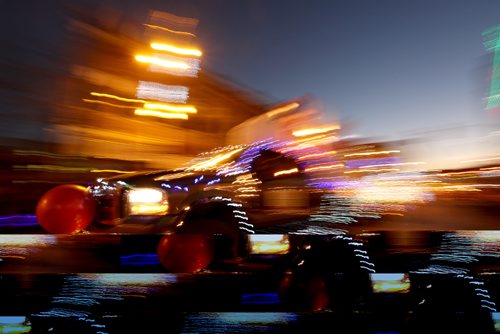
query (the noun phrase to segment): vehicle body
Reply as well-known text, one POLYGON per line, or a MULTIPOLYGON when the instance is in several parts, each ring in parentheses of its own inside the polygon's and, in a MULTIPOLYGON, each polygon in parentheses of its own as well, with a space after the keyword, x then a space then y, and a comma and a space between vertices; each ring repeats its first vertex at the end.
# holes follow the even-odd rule
POLYGON ((247 145, 229 146, 201 155, 184 168, 167 171, 153 171, 125 174, 99 180, 88 188, 97 202, 97 214, 95 222, 88 229, 92 231, 147 233, 160 233, 173 232, 181 229, 193 232, 224 233, 254 233, 258 228, 302 217, 306 217, 318 206, 320 193, 330 190, 331 183, 326 182, 319 186, 320 180, 329 178, 333 174, 329 171, 310 169, 313 164, 326 165, 335 158, 307 159, 307 156, 317 155, 318 149, 314 147, 308 147, 306 151, 294 142, 284 142, 270 139, 247 145), (193 223, 203 220, 206 222, 191 230, 193 223))

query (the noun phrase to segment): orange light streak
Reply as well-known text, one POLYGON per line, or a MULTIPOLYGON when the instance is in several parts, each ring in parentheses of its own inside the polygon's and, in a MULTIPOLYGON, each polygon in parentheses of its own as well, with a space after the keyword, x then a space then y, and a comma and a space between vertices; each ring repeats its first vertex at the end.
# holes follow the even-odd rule
POLYGON ((387 151, 382 151, 370 152, 356 153, 348 154, 344 155, 344 157, 357 156, 365 156, 372 155, 385 154, 396 153, 400 153, 400 151, 398 150, 389 150, 387 151))
POLYGON ((274 173, 274 176, 277 176, 291 174, 298 173, 298 168, 291 168, 293 169, 283 170, 279 171, 274 173))
POLYGON ((115 104, 103 101, 97 100, 83 99, 84 102, 91 103, 106 105, 119 108, 132 109, 136 108, 132 106, 127 106, 115 104))
POLYGON ((344 167, 344 164, 332 164, 334 165, 320 166, 310 167, 305 169, 305 172, 309 172, 313 171, 324 170, 328 169, 339 168, 344 167))
POLYGON ((283 113, 293 110, 299 107, 300 105, 299 103, 295 102, 294 102, 271 110, 266 113, 268 117, 272 117, 277 115, 283 113))
POLYGON ((152 110, 136 109, 135 109, 134 113, 135 115, 144 116, 150 116, 168 119, 183 119, 187 120, 188 119, 188 115, 187 114, 179 113, 171 113, 152 110))
POLYGON ((393 168, 390 168, 386 169, 367 169, 359 170, 345 171, 344 174, 356 173, 371 172, 371 173, 376 172, 385 172, 394 171, 398 171, 401 169, 393 168))
POLYGON ((102 93, 92 92, 91 91, 90 95, 102 97, 105 97, 122 101, 129 102, 139 103, 143 103, 147 102, 145 100, 135 99, 125 98, 114 95, 102 93))
POLYGON ((197 113, 197 109, 193 106, 187 105, 178 105, 159 103, 145 103, 143 107, 147 109, 158 110, 162 110, 175 112, 192 113, 192 114, 197 113))
POLYGON ((340 129, 340 126, 336 125, 332 126, 323 128, 314 128, 298 130, 293 132, 292 134, 297 137, 309 136, 310 135, 321 134, 340 129))
POLYGON ((337 153, 336 151, 326 151, 328 152, 316 153, 301 156, 296 160, 300 161, 312 158, 320 158, 329 156, 333 155, 337 153))
POLYGON ((197 49, 192 49, 182 48, 172 45, 160 43, 151 43, 150 45, 154 50, 165 51, 181 55, 187 55, 199 57, 203 54, 201 51, 197 49))
POLYGON ((465 163, 476 162, 480 162, 491 161, 500 160, 500 157, 494 157, 492 158, 479 159, 471 160, 460 161, 460 163, 465 163))
POLYGON ((185 69, 189 69, 190 67, 189 65, 183 62, 171 61, 161 59, 153 57, 140 55, 135 55, 135 59, 140 62, 153 64, 156 65, 167 68, 185 69))

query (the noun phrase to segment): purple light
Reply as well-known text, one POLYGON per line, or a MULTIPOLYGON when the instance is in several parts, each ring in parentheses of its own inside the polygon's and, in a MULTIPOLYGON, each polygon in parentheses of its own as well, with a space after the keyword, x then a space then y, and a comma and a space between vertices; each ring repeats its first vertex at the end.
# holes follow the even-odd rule
POLYGON ((7 216, 0 216, 0 227, 18 227, 37 226, 38 222, 36 218, 36 215, 11 215, 7 216))

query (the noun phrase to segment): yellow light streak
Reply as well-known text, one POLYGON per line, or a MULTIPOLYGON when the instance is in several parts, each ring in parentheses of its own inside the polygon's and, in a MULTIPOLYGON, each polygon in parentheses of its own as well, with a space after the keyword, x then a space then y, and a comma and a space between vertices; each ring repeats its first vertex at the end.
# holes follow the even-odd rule
POLYGON ((442 186, 441 189, 444 190, 463 191, 481 192, 482 190, 475 188, 476 187, 480 185, 476 185, 472 184, 473 185, 452 185, 442 186))
POLYGON ((190 67, 189 65, 183 62, 171 61, 161 59, 153 57, 145 56, 141 55, 137 55, 136 54, 135 59, 140 62, 154 64, 159 66, 168 68, 185 69, 189 69, 190 67))
POLYGON ((197 109, 193 106, 189 105, 178 105, 159 103, 145 103, 143 108, 157 110, 162 110, 175 112, 192 113, 192 114, 197 113, 197 109))
POLYGON ((135 173, 135 171, 125 171, 121 170, 105 169, 93 169, 89 171, 95 173, 115 173, 124 174, 131 173, 135 173))
POLYGON ((243 148, 238 148, 240 149, 236 149, 224 154, 220 154, 206 161, 201 162, 191 167, 190 169, 195 170, 201 170, 213 167, 225 160, 230 158, 230 157, 243 150, 243 148))
POLYGON ((275 178, 277 176, 291 174, 298 173, 298 168, 291 168, 293 169, 283 170, 279 171, 274 173, 275 178))
POLYGON ((340 129, 340 126, 336 125, 333 125, 333 126, 321 128, 314 128, 298 130, 293 132, 292 134, 297 137, 299 137, 311 135, 326 133, 332 131, 340 129))
POLYGON ((147 24, 143 24, 146 26, 150 28, 160 30, 167 31, 171 33, 190 36, 195 38, 195 34, 187 32, 174 30, 159 26, 155 25, 147 24))
POLYGON ((361 169, 371 168, 375 168, 387 166, 397 166, 416 165, 422 165, 427 163, 425 162, 410 162, 406 163, 402 163, 386 164, 382 164, 370 165, 362 166, 358 167, 361 169))
POLYGON ((90 95, 96 96, 109 98, 118 100, 126 102, 142 103, 146 103, 147 101, 139 99, 133 99, 121 97, 115 95, 102 93, 95 92, 91 92, 90 95))
POLYGON ((323 166, 319 166, 311 167, 305 169, 305 172, 310 172, 314 171, 331 169, 344 167, 344 164, 340 163, 341 164, 335 164, 323 166))
POLYGON ((372 172, 370 173, 377 172, 385 172, 394 171, 398 171, 401 169, 395 168, 388 168, 386 169, 374 169, 376 170, 371 169, 355 170, 349 171, 345 171, 344 174, 357 173, 372 172))
POLYGON ((260 191, 254 187, 242 187, 238 189, 237 190, 237 191, 247 193, 256 192, 260 191))
POLYGON ((169 119, 183 119, 187 120, 188 119, 188 115, 187 114, 179 113, 171 113, 152 110, 136 109, 135 109, 134 113, 135 115, 144 116, 149 116, 162 118, 169 119))
POLYGON ((97 100, 83 99, 84 102, 98 104, 110 106, 119 108, 128 109, 133 109, 136 107, 131 106, 127 106, 115 104, 103 101, 97 100))
POLYGON ((478 159, 470 160, 460 161, 460 163, 464 163, 477 162, 482 162, 491 161, 500 160, 500 157, 494 157, 492 158, 478 159))
POLYGON ((259 195, 255 194, 250 194, 246 193, 244 194, 237 194, 236 197, 256 197, 259 195))
POLYGON ((271 110, 266 113, 268 117, 272 117, 277 115, 283 113, 293 110, 299 107, 300 105, 299 103, 295 102, 294 102, 271 110))
POLYGON ((293 141, 292 145, 294 144, 307 143, 311 143, 314 141, 320 140, 326 138, 327 136, 323 134, 307 138, 297 139, 293 141))
POLYGON ((488 167, 486 168, 480 168, 481 171, 500 171, 500 167, 488 167))
POLYGON ((298 158, 297 160, 300 161, 312 158, 320 158, 330 156, 336 154, 336 151, 326 151, 328 152, 316 153, 304 155, 298 158))
POLYGON ((13 169, 23 169, 41 171, 65 172, 88 172, 89 170, 88 168, 82 167, 72 167, 53 165, 12 165, 13 169))
POLYGON ((465 171, 461 172, 451 172, 435 174, 438 176, 449 176, 466 175, 475 175, 481 173, 478 171, 465 171))
POLYGON ((173 53, 181 55, 187 55, 199 57, 203 54, 202 53, 201 51, 197 49, 192 49, 182 48, 167 44, 159 43, 151 43, 150 46, 155 50, 172 52, 173 53))
POLYGON ((357 156, 365 156, 374 155, 385 154, 396 153, 400 153, 400 151, 398 150, 389 150, 387 151, 382 151, 370 152, 356 153, 348 154, 344 155, 344 157, 357 156))

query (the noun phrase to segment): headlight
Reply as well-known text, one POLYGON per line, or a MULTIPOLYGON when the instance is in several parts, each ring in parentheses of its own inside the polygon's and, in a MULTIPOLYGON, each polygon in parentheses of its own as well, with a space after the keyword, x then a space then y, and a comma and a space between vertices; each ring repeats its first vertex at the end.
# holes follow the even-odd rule
POLYGON ((410 280, 408 274, 402 273, 370 273, 370 277, 373 290, 376 293, 408 293, 410 290, 410 280))
POLYGON ((157 189, 149 188, 138 188, 130 190, 127 194, 128 215, 163 215, 167 213, 169 208, 168 203, 167 194, 161 190, 157 189))
POLYGON ((251 254, 284 254, 288 253, 290 248, 289 244, 289 240, 287 235, 269 235, 251 234, 248 235, 249 239, 250 251, 251 254))

